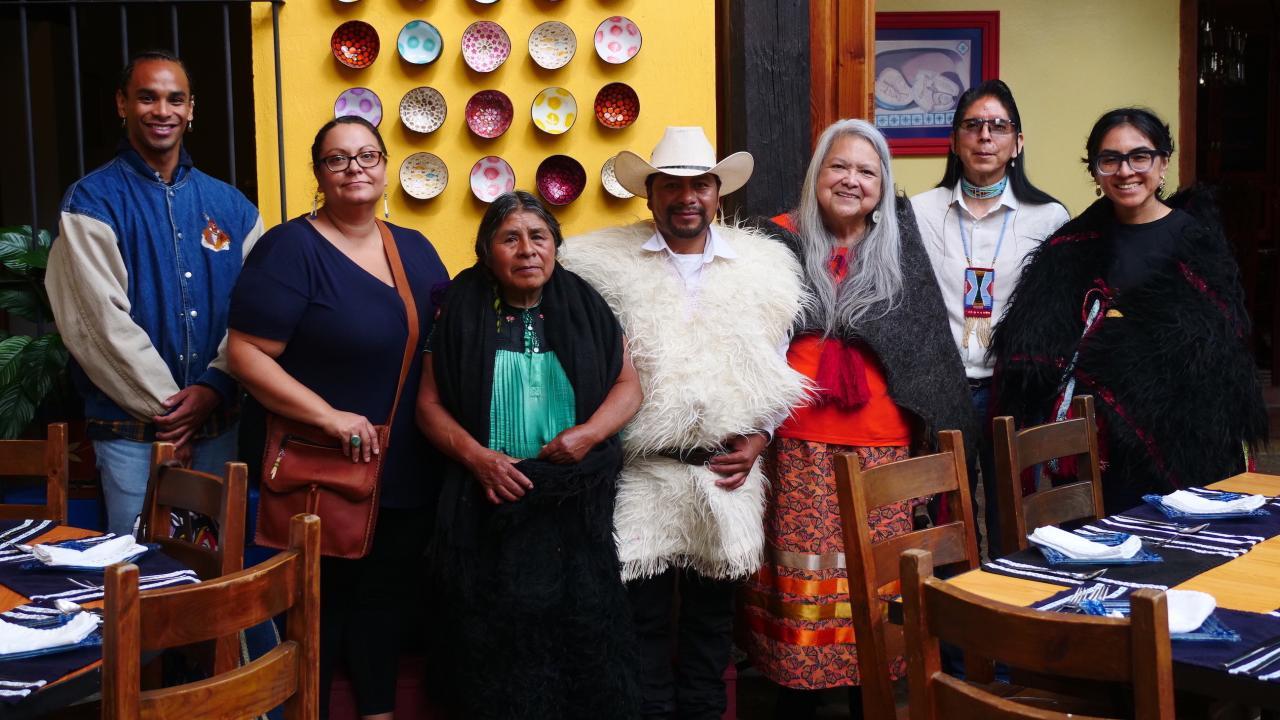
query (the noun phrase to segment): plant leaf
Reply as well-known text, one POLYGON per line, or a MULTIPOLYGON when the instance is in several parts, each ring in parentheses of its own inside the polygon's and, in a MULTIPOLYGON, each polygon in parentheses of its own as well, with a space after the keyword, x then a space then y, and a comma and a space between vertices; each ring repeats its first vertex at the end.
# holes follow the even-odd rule
POLYGON ((8 337, 0 343, 0 388, 6 388, 17 384, 17 379, 21 376, 22 366, 21 354, 32 341, 31 337, 23 335, 8 337))
POLYGON ((28 288, 0 290, 0 309, 6 310, 35 323, 47 322, 51 319, 46 312, 37 294, 28 288))
POLYGON ((36 406, 26 397, 20 384, 14 383, 7 385, 0 386, 0 438, 11 439, 18 438, 34 416, 36 406))
POLYGON ((24 275, 29 268, 24 259, 27 253, 32 250, 34 245, 30 227, 25 225, 0 229, 0 264, 11 270, 24 275))
POLYGON ((58 376, 63 372, 68 360, 68 354, 59 334, 51 333, 37 338, 27 346, 20 356, 20 360, 24 366, 22 380, 24 392, 33 405, 38 407, 53 388, 58 376))

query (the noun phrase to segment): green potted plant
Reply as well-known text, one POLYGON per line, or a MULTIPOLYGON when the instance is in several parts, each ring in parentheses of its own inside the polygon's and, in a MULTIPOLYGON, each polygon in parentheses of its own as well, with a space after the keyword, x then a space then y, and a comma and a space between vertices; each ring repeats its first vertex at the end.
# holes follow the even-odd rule
POLYGON ((51 241, 49 233, 43 229, 33 233, 31 226, 0 227, 0 308, 9 314, 9 330, 0 330, 0 440, 20 437, 38 414, 51 416, 41 420, 64 420, 75 394, 70 391, 67 371, 68 353, 53 325, 53 317, 44 281, 51 241), (10 333, 15 326, 31 334, 10 333), (48 407, 49 400, 64 407, 48 407))

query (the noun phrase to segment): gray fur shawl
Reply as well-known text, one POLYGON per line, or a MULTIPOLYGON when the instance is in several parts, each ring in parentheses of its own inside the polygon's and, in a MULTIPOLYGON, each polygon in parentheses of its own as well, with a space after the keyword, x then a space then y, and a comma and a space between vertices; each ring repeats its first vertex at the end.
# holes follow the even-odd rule
MULTIPOLYGON (((847 342, 859 341, 875 353, 885 370, 890 397, 901 407, 911 412, 918 421, 913 433, 912 451, 937 449, 937 431, 955 429, 963 431, 967 448, 973 449, 978 430, 974 422, 970 393, 961 361, 952 336, 934 273, 921 239, 909 200, 901 195, 897 200, 897 218, 900 232, 903 290, 895 307, 883 316, 874 311, 856 327, 839 327, 836 334, 847 342)), ((761 221, 770 232, 780 237, 804 266, 803 247, 797 235, 769 221, 761 221)), ((822 330, 824 323, 812 316, 814 309, 808 309, 794 328, 795 335, 822 330)))

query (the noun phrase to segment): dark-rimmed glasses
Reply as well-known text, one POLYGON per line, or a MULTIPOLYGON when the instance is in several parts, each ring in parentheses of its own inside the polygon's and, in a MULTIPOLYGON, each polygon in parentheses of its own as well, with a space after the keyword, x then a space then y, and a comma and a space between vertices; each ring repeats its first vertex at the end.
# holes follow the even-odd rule
POLYGON ((1015 131, 1016 125, 1013 121, 1003 118, 967 118, 958 123, 961 130, 972 135, 980 135, 984 126, 988 128, 991 135, 996 136, 1008 136, 1015 131))
POLYGON ((1162 152, 1145 148, 1141 148, 1127 153, 1104 152, 1098 155, 1094 163, 1095 171, 1100 175, 1109 176, 1119 172, 1122 163, 1127 163, 1132 171, 1139 174, 1148 172, 1153 167, 1155 159, 1164 155, 1162 152))
POLYGON ((379 151, 372 150, 361 152, 353 156, 338 154, 322 158, 322 162, 326 169, 332 173, 339 173, 348 170, 352 161, 362 168, 368 169, 374 167, 380 163, 384 153, 379 151))

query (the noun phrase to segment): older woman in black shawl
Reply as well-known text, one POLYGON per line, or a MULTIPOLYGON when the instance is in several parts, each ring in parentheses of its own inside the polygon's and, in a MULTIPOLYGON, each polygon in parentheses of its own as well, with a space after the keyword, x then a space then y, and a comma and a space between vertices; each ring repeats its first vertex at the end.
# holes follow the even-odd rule
POLYGON ((642 394, 619 326, 604 300, 580 278, 555 263, 562 238, 558 222, 532 195, 518 190, 495 199, 484 216, 476 239, 477 264, 459 274, 447 290, 426 358, 418 402, 418 422, 424 433, 448 458, 432 555, 443 601, 442 628, 457 651, 454 688, 467 718, 618 718, 635 716, 637 705, 626 597, 619 577, 612 527, 615 481, 623 459, 617 432, 638 408, 642 394))

